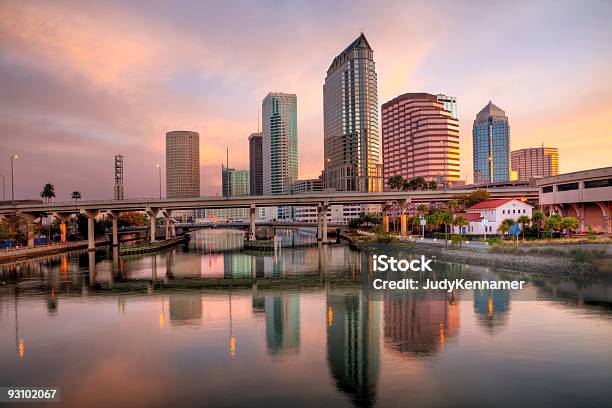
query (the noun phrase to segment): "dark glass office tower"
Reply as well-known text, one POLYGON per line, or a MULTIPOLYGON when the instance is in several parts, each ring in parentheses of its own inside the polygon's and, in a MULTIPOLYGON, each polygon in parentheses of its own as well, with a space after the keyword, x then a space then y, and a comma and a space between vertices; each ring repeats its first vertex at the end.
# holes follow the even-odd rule
POLYGON ((510 172, 510 128, 507 116, 504 111, 490 101, 476 116, 473 126, 473 159, 474 183, 482 183, 505 182, 509 180, 510 172))

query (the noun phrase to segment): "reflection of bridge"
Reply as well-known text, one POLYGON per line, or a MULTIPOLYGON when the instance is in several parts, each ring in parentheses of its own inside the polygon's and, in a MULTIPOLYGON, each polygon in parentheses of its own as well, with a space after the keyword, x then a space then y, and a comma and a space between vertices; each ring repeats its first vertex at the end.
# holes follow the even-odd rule
MULTIPOLYGON (((112 219, 113 245, 118 245, 118 235, 117 220, 122 211, 145 211, 150 217, 151 240, 155 240, 157 218, 160 214, 166 221, 166 237, 175 235, 175 227, 171 216, 173 210, 240 208, 250 208, 249 230, 251 239, 255 239, 256 207, 285 206, 317 206, 317 239, 326 243, 328 223, 326 215, 328 207, 335 204, 380 204, 384 207, 397 206, 404 209, 408 203, 443 202, 454 198, 458 195, 471 193, 474 189, 455 190, 404 191, 372 193, 340 192, 334 191, 292 195, 217 197, 205 197, 178 199, 154 199, 110 200, 32 204, 28 203, 0 207, 0 216, 16 215, 26 220, 28 224, 28 244, 33 246, 33 221, 45 214, 53 214, 62 224, 62 241, 65 241, 65 223, 68 218, 77 213, 84 214, 88 219, 88 235, 89 249, 94 251, 94 218, 103 212, 112 219)), ((512 186, 514 187, 492 188, 488 190, 492 198, 524 197, 528 199, 535 199, 538 195, 538 188, 526 186, 512 186)))

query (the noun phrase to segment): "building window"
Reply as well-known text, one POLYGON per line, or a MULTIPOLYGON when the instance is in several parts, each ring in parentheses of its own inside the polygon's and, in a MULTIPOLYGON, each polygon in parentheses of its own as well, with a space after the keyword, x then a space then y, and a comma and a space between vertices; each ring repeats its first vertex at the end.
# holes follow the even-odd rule
POLYGON ((575 182, 571 183, 561 184, 557 186, 557 191, 568 191, 575 190, 579 189, 579 184, 578 182, 575 182))
POLYGON ((542 193, 552 193, 553 191, 553 186, 546 186, 542 188, 542 193))
POLYGON ((595 188, 612 187, 612 179, 603 179, 599 180, 593 180, 585 181, 584 186, 586 188, 595 188))

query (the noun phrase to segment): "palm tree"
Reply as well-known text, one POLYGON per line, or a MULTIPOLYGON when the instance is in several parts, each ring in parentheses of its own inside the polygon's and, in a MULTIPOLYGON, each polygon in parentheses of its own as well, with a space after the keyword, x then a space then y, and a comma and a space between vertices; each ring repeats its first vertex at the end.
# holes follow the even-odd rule
POLYGON ((580 228, 580 223, 576 218, 572 217, 566 217, 564 218, 563 218, 561 223, 561 227, 567 230, 568 236, 571 237, 571 230, 580 228))
POLYGON ((529 224, 530 220, 528 216, 527 215, 523 215, 518 218, 518 221, 521 225, 522 234, 523 238, 523 242, 525 239, 525 229, 527 224, 529 224))
POLYGON ((544 223, 544 228, 547 230, 560 230, 562 227, 562 220, 563 220, 561 216, 557 214, 552 214, 554 215, 549 216, 544 223))
POLYGON ((400 190, 404 188, 404 185, 405 181, 402 175, 396 175, 391 177, 390 177, 387 182, 388 186, 393 190, 400 190))
POLYGON ((463 207, 459 201, 455 199, 452 199, 447 202, 447 206, 449 209, 453 214, 459 212, 463 210, 463 207))
POLYGON ((459 228, 459 233, 461 237, 462 235, 462 227, 468 226, 469 224, 468 220, 466 219, 462 216, 456 216, 453 221, 453 225, 459 228))
POLYGON ((412 178, 411 182, 413 185, 413 190, 427 190, 428 188, 428 184, 424 178, 422 177, 417 177, 413 179, 412 178))
POLYGON ((440 222, 438 213, 435 212, 426 216, 426 221, 432 231, 438 227, 440 222))
POLYGON ((422 214, 425 215, 429 212, 429 207, 425 204, 419 204, 417 207, 417 211, 422 214))
POLYGON ((504 219, 499 226, 498 229, 502 236, 502 240, 505 235, 506 232, 509 232, 510 228, 516 223, 513 219, 504 219))
POLYGON ((437 190, 438 186, 438 185, 437 181, 433 180, 428 183, 428 189, 433 190, 437 190))
POLYGON ((80 192, 78 191, 74 191, 71 193, 71 197, 75 202, 81 199, 82 197, 80 192))
POLYGON ((542 222, 544 218, 544 214, 540 211, 534 211, 532 215, 532 223, 537 225, 538 237, 539 239, 540 237, 540 232, 542 224, 542 222))
POLYGON ((453 222, 453 216, 451 212, 449 211, 443 211, 438 214, 438 222, 444 225, 445 237, 446 244, 448 244, 448 230, 450 226, 453 222))
POLYGON ((48 203, 51 202, 52 199, 55 198, 55 189, 54 185, 48 183, 44 185, 43 189, 40 194, 41 198, 43 198, 47 204, 48 203))

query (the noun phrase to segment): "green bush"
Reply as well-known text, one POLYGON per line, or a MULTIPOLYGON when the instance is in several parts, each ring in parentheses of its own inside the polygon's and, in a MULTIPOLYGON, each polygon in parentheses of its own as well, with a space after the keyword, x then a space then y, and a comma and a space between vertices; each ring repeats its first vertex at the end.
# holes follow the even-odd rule
POLYGON ((451 238, 451 241, 452 245, 461 246, 463 241, 463 237, 461 235, 453 234, 451 238))

